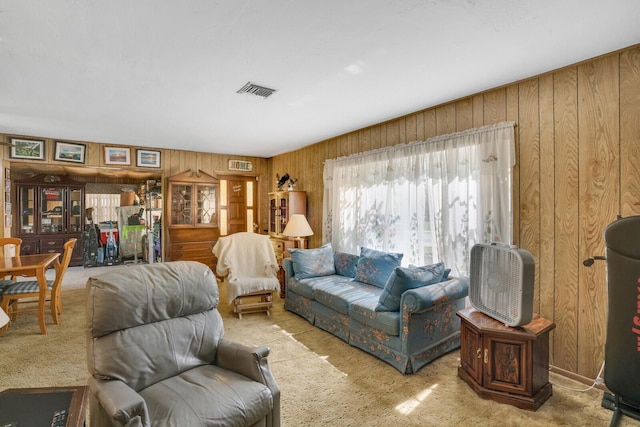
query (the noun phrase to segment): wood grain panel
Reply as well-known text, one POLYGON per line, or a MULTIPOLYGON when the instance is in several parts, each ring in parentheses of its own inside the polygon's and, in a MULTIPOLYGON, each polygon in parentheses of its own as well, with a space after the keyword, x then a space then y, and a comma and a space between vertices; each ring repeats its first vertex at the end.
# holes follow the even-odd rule
POLYGON ((640 48, 636 47, 620 54, 620 139, 621 181, 620 185, 621 199, 621 205, 620 214, 623 216, 640 215, 640 48))
MULTIPOLYGON (((480 127, 484 125, 484 106, 483 108, 484 99, 483 95, 479 94, 472 97, 473 115, 473 123, 472 127, 476 128, 480 127)), ((513 117, 512 121, 517 122, 517 117, 513 117)))
POLYGON ((436 118, 436 113, 435 109, 431 109, 424 112, 425 135, 425 139, 428 139, 437 135, 436 118))
MULTIPOLYGON (((519 185, 520 193, 520 246, 531 253, 537 265, 540 265, 540 145, 539 124, 538 79, 532 79, 519 84, 519 124, 520 146, 520 181, 519 185)), ((535 276, 534 312, 539 312, 539 268, 536 268, 535 276)))
POLYGON ((419 141, 423 141, 426 139, 425 134, 425 116, 423 111, 416 113, 416 140, 419 141))
POLYGON ((410 115, 406 117, 405 124, 405 132, 404 143, 417 141, 418 127, 418 114, 416 113, 410 115))
MULTIPOLYGON (((553 75, 545 75, 539 79, 539 103, 540 155, 540 245, 540 256, 539 269, 540 303, 539 315, 549 319, 554 317, 554 283, 555 261, 554 244, 555 236, 554 232, 555 204, 554 189, 555 185, 553 169, 546 171, 543 165, 552 165, 555 159, 553 107, 553 75)), ((550 345, 553 347, 553 338, 550 345)))
POLYGON ((519 157, 520 149, 519 126, 519 85, 514 84, 507 87, 505 91, 506 102, 506 120, 516 122, 515 135, 516 133, 515 142, 516 162, 513 167, 512 176, 513 182, 512 182, 514 194, 513 197, 513 213, 514 217, 513 232, 513 245, 520 246, 520 212, 519 208, 520 204, 520 163, 521 161, 519 157))
POLYGON ((399 132, 400 122, 397 120, 386 123, 386 137, 385 146, 391 146, 399 144, 401 142, 400 137, 400 130, 399 132))
POLYGON ((500 88, 483 94, 483 124, 486 125, 499 123, 506 120, 506 110, 505 103, 506 93, 504 88, 500 88))
POLYGON ((372 129, 369 128, 362 130, 359 133, 359 152, 363 152, 371 150, 371 130, 372 129))
POLYGON ((456 130, 456 123, 455 125, 456 114, 455 110, 456 106, 455 103, 451 103, 442 106, 436 107, 436 125, 437 135, 443 135, 455 132, 456 130))
MULTIPOLYGON (((601 58, 578 66, 578 111, 580 194, 580 254, 583 258, 604 253, 602 234, 606 225, 615 219, 619 206, 619 129, 618 125, 619 111, 619 64, 617 55, 601 58)), ((596 264, 590 269, 580 269, 579 287, 578 362, 578 372, 589 377, 596 375, 604 357, 602 344, 605 340, 606 318, 601 314, 606 312, 606 293, 604 267, 596 264)))
POLYGON ((577 87, 577 68, 569 68, 554 74, 554 106, 555 160, 554 164, 555 184, 555 284, 554 319, 556 326, 554 331, 553 356, 553 365, 571 372, 577 372, 578 293, 579 261, 578 245, 579 227, 579 172, 578 168, 577 87))
POLYGON ((455 120, 456 126, 456 131, 462 131, 467 130, 473 128, 473 106, 471 98, 467 98, 460 101, 456 102, 455 107, 455 112, 456 116, 455 120))

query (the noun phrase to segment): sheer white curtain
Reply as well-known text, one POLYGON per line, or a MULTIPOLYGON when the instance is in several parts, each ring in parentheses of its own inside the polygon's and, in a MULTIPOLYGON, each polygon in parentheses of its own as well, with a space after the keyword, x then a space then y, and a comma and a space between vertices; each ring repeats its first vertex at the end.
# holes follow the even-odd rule
POLYGON ((361 246, 387 251, 404 252, 403 265, 413 264, 421 265, 443 260, 455 275, 468 275, 469 252, 473 244, 495 242, 512 243, 513 222, 512 201, 512 168, 515 162, 514 123, 510 122, 433 138, 420 142, 400 145, 328 161, 324 165, 323 242, 332 242, 334 249, 357 254, 361 246))

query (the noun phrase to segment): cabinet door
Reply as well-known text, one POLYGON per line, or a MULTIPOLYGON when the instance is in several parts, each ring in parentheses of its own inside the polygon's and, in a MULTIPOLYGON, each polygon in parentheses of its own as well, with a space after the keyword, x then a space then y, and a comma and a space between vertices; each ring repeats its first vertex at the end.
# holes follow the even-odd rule
POLYGON ((484 339, 484 347, 487 351, 484 376, 484 386, 494 390, 529 395, 531 391, 529 382, 530 374, 528 371, 530 364, 526 362, 529 358, 529 340, 511 339, 504 337, 496 337, 489 334, 485 334, 484 339))
POLYGON ((196 184, 197 198, 196 213, 195 217, 196 219, 196 226, 200 225, 209 226, 217 226, 217 197, 216 193, 217 185, 213 184, 196 184))
POLYGON ((22 239, 20 254, 23 255, 34 255, 40 253, 40 240, 36 239, 22 239))
POLYGON ((169 188, 170 204, 169 208, 170 212, 170 221, 169 225, 174 226, 179 225, 192 226, 194 225, 193 214, 193 204, 192 206, 194 184, 184 183, 170 183, 169 188))
POLYGON ((62 188, 58 187, 40 187, 40 207, 39 211, 40 219, 40 234, 65 233, 65 226, 64 217, 66 213, 65 208, 64 192, 62 188))
POLYGON ((19 204, 17 213, 18 217, 17 230, 17 235, 22 235, 37 234, 37 229, 35 220, 37 211, 36 200, 36 188, 32 186, 18 186, 18 204, 19 204))
MULTIPOLYGON (((67 232, 72 233, 81 233, 83 230, 83 225, 84 193, 82 189, 76 188, 70 188, 68 192, 69 203, 68 212, 68 226, 67 232)), ((76 248, 83 245, 76 244, 76 248)))
POLYGON ((461 325, 461 350, 460 354, 462 367, 477 383, 482 384, 483 344, 481 335, 478 330, 472 327, 464 320, 461 325))

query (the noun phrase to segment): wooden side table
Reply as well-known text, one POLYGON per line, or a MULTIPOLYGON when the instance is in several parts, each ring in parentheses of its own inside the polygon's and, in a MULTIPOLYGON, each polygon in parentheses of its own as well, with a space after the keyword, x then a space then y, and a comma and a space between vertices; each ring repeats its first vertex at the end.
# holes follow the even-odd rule
POLYGON ((54 426, 81 427, 85 425, 85 417, 89 398, 87 386, 71 386, 67 387, 35 388, 7 389, 0 393, 0 425, 12 425, 16 422, 18 426, 54 426))
POLYGON ((472 308, 467 308, 456 313, 461 319, 461 362, 457 373, 480 397, 513 405, 519 408, 536 411, 552 394, 552 386, 548 380, 549 352, 549 333, 556 325, 550 321, 536 315, 529 324, 518 327, 510 327, 472 308))

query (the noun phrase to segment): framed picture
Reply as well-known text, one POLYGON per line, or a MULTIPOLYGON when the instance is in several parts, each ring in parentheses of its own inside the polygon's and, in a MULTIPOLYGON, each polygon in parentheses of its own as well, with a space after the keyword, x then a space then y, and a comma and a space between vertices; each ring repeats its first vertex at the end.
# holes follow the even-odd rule
POLYGON ((10 179, 11 175, 10 174, 10 168, 5 168, 5 177, 6 179, 10 179))
POLYGON ((135 150, 137 154, 136 165, 138 167, 143 167, 160 168, 160 164, 161 152, 159 151, 148 150, 140 149, 135 150))
POLYGON ((85 162, 86 145, 84 144, 64 142, 62 141, 55 141, 54 160, 78 163, 84 164, 85 162))
POLYGON ((28 139, 22 138, 10 138, 11 146, 10 153, 10 157, 16 159, 45 160, 45 141, 43 140, 28 139))
POLYGON ((12 225, 12 216, 10 215, 5 215, 5 228, 10 228, 12 225))
POLYGON ((11 190, 11 180, 9 179, 5 179, 5 192, 10 192, 11 190))
POLYGON ((120 165, 130 165, 130 148, 114 147, 105 147, 105 164, 120 165))
POLYGON ((5 205, 5 214, 9 215, 11 214, 11 210, 12 206, 10 202, 6 202, 5 205))

